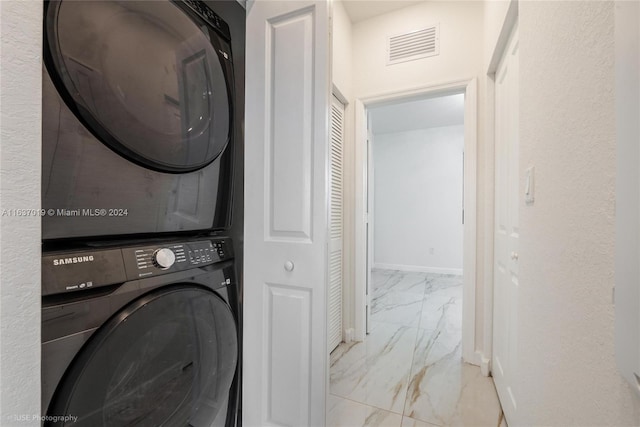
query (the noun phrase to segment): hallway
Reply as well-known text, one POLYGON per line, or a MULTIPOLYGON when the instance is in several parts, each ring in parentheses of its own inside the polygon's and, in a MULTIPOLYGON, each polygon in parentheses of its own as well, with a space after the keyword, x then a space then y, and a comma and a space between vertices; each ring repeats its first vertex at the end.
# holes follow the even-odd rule
POLYGON ((461 355, 462 298, 462 276, 407 272, 374 269, 372 273, 373 293, 371 312, 371 331, 364 343, 343 343, 331 354, 330 387, 327 426, 368 426, 425 427, 435 425, 499 426, 501 410, 492 379, 482 376, 479 368, 462 362, 461 355))

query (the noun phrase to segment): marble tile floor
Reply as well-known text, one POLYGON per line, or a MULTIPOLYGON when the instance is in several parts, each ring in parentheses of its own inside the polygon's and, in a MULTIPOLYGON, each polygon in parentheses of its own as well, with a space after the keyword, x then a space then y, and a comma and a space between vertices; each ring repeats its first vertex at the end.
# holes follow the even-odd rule
POLYGON ((363 343, 342 343, 331 353, 330 392, 328 403, 327 426, 334 427, 376 426, 387 427, 476 426, 498 427, 502 420, 502 412, 492 379, 482 376, 479 368, 462 362, 461 352, 462 304, 462 276, 374 269, 372 273, 372 297, 370 333, 363 343))

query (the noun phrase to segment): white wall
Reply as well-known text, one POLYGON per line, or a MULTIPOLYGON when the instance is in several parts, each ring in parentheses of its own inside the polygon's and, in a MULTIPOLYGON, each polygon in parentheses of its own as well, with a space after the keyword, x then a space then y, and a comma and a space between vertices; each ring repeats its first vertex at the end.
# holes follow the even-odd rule
POLYGON ((507 15, 510 3, 516 3, 518 0, 486 0, 484 6, 484 33, 485 51, 484 49, 485 64, 488 65, 491 60, 495 50, 495 46, 498 44, 502 27, 507 15))
POLYGON ((482 40, 484 12, 482 2, 473 1, 435 2, 430 1, 405 8, 355 24, 353 28, 354 63, 354 88, 356 96, 362 97, 424 85, 429 85, 477 76, 481 71, 483 48, 482 40), (386 45, 388 36, 419 29, 435 23, 440 23, 440 55, 388 66, 386 62, 387 49, 386 45))
MULTIPOLYGON (((41 129, 41 100, 42 2, 2 1, 0 5, 0 122, 1 141, 0 150, 0 212, 11 209, 40 209, 41 129)), ((0 218, 0 426, 23 425, 40 426, 36 419, 20 422, 12 420, 12 416, 20 415, 29 417, 40 414, 40 240, 40 220, 38 216, 17 217, 4 213, 0 218)))
POLYGON ((587 426, 602 425, 640 425, 640 403, 616 369, 614 353, 614 308, 612 301, 614 274, 616 143, 615 93, 614 1, 522 1, 520 5, 519 25, 520 41, 520 184, 524 185, 523 172, 532 164, 536 169, 536 204, 529 206, 521 202, 519 213, 521 232, 519 253, 518 356, 514 385, 520 404, 516 420, 508 420, 511 425, 587 426))
POLYGON ((620 371, 631 384, 636 393, 640 394, 634 374, 640 372, 640 203, 640 172, 638 167, 640 160, 640 78, 640 2, 618 2, 616 6, 615 25, 616 63, 616 104, 617 148, 616 206, 615 322, 616 335, 616 358, 620 371))
POLYGON ((462 274, 462 254, 463 230, 461 218, 462 208, 464 126, 459 125, 395 133, 375 134, 373 141, 374 173, 374 267, 439 273, 462 274))
POLYGON ((352 44, 352 25, 345 9, 342 1, 334 1, 332 5, 332 77, 333 83, 342 93, 346 97, 350 100, 353 95, 353 73, 352 63, 353 59, 352 44))
MULTIPOLYGON (((430 1, 357 23, 353 26, 354 76, 354 96, 359 99, 402 90, 435 85, 443 83, 485 76, 486 72, 483 59, 485 48, 483 41, 484 25, 484 1, 430 1), (434 23, 440 23, 440 55, 390 66, 386 66, 386 36, 413 29, 418 29, 434 23)), ((476 271, 476 327, 475 338, 477 350, 486 354, 489 349, 482 348, 484 341, 484 313, 485 265, 487 256, 491 265, 491 254, 485 250, 492 249, 492 221, 493 189, 492 160, 493 156, 492 141, 485 138, 486 93, 486 79, 478 78, 477 208, 476 217, 477 224, 476 271)))

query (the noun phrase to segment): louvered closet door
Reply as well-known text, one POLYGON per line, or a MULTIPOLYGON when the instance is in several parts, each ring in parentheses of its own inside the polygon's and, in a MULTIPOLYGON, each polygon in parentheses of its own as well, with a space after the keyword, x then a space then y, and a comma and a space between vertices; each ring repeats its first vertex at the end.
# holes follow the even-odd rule
POLYGON ((343 234, 343 152, 344 130, 344 106, 335 96, 332 98, 331 113, 330 159, 331 178, 330 183, 330 215, 329 270, 328 274, 329 280, 329 312, 328 347, 331 352, 342 340, 342 287, 343 277, 342 256, 343 234))

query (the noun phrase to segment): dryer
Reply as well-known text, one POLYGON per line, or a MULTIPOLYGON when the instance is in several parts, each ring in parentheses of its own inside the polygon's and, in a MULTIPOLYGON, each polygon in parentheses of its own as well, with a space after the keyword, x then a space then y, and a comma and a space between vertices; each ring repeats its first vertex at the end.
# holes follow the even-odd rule
POLYGON ((230 239, 219 238, 182 241, 166 241, 119 247, 98 247, 81 251, 47 253, 43 258, 42 359, 42 412, 54 426, 176 426, 210 427, 235 426, 238 403, 239 332, 237 327, 238 299, 230 239))
POLYGON ((94 1, 53 0, 44 2, 43 132, 43 176, 42 195, 44 240, 93 238, 102 236, 145 235, 229 229, 230 224, 233 162, 235 136, 233 59, 229 26, 208 5, 198 0, 178 0, 140 1, 124 0, 94 1))

